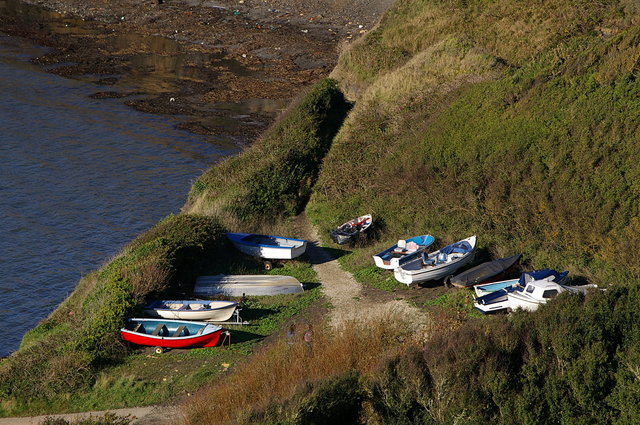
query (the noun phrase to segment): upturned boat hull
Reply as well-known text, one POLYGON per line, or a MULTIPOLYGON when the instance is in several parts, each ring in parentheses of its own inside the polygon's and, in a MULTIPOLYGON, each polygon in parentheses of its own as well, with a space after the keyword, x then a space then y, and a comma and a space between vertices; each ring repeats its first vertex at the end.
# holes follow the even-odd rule
POLYGON ((448 279, 448 283, 455 287, 466 288, 488 281, 491 279, 496 279, 504 275, 515 266, 522 256, 521 254, 519 254, 483 263, 448 279))
POLYGON ((196 283, 194 289, 194 295, 199 296, 208 296, 220 294, 235 297, 240 297, 244 295, 251 296, 277 295, 302 293, 304 290, 303 284, 293 277, 289 276, 255 275, 225 275, 221 274, 212 276, 201 276, 196 279, 196 283))

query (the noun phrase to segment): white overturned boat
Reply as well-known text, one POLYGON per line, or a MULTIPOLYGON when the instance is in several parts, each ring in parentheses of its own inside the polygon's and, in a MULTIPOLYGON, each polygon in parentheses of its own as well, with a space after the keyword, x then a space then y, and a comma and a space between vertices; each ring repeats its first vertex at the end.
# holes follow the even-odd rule
POLYGON ((194 290, 194 295, 199 296, 208 296, 222 294, 227 296, 240 297, 244 295, 248 296, 289 294, 302 293, 304 290, 303 284, 293 277, 289 276, 267 275, 226 275, 221 274, 212 276, 201 276, 196 279, 194 290))
POLYGON ((399 240, 397 244, 373 256, 374 261, 376 266, 385 269, 394 269, 399 267, 401 259, 409 255, 418 255, 418 251, 425 249, 431 245, 436 239, 430 235, 423 235, 421 236, 417 236, 404 240, 399 240))
POLYGON ((560 293, 567 292, 578 294, 585 294, 589 288, 597 288, 597 285, 573 286, 565 286, 552 281, 542 280, 538 280, 527 284, 524 290, 511 292, 507 295, 510 309, 515 310, 519 308, 530 311, 535 311, 540 305, 545 304, 551 299, 557 297, 560 293))
POLYGON ((303 240, 268 235, 239 233, 227 233, 227 237, 239 251, 252 256, 267 259, 293 259, 303 254, 306 250, 307 242, 303 240))
POLYGON ((239 304, 233 301, 207 301, 185 300, 158 300, 150 302, 144 306, 144 312, 151 316, 172 319, 223 322, 230 319, 239 304))
POLYGON ((408 256, 400 260, 400 266, 394 270, 394 277, 400 282, 408 285, 419 282, 438 279, 450 275, 464 265, 468 263, 473 259, 476 249, 476 235, 447 246, 439 250, 429 254, 424 253, 414 256, 408 256))

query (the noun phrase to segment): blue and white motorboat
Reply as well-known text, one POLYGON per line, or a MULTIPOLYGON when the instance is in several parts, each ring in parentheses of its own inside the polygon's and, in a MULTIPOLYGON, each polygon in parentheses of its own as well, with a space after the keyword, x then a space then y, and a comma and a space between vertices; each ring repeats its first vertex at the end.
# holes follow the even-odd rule
POLYGON ((573 294, 580 294, 585 295, 590 288, 597 288, 597 285, 592 284, 581 286, 570 286, 559 284, 555 282, 546 280, 539 280, 528 283, 524 289, 520 291, 515 291, 508 294, 509 310, 522 309, 528 311, 535 311, 541 305, 545 304, 550 300, 556 297, 560 294, 566 292, 573 294))
POLYGON ((239 251, 252 256, 267 259, 273 259, 277 260, 284 259, 293 259, 303 254, 306 250, 307 242, 303 240, 269 235, 241 233, 227 233, 227 237, 239 251))
POLYGON ((522 273, 519 278, 478 285, 473 286, 477 297, 481 297, 493 292, 517 285, 524 287, 529 282, 537 280, 549 280, 558 283, 562 283, 567 279, 568 271, 561 272, 551 269, 541 269, 522 273))
POLYGON ((430 235, 423 235, 421 236, 417 236, 404 240, 399 240, 397 244, 373 256, 374 261, 377 267, 384 269, 394 269, 399 267, 400 261, 402 259, 409 255, 417 255, 423 250, 430 246, 436 239, 430 235))
POLYGON ((421 255, 408 256, 401 260, 399 266, 394 271, 395 278, 400 282, 408 285, 419 282, 438 279, 449 275, 453 273, 461 267, 473 260, 476 251, 477 243, 477 239, 475 235, 447 246, 439 250, 429 254, 422 252, 421 255))
POLYGON ((546 282, 561 283, 565 281, 569 271, 560 273, 551 269, 544 269, 531 272, 522 273, 519 279, 515 279, 484 285, 477 285, 474 289, 477 294, 484 294, 477 297, 474 302, 475 308, 485 314, 496 312, 507 311, 511 306, 509 299, 509 294, 516 292, 522 292, 529 283, 536 282, 546 282))

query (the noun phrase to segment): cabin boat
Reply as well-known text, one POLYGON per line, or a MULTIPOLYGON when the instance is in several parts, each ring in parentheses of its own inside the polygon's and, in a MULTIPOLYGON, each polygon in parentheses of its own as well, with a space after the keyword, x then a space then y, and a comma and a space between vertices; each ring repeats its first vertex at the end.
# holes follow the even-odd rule
POLYGON ((198 322, 182 320, 157 319, 145 318, 129 318, 121 331, 121 336, 123 340, 139 345, 160 347, 163 348, 193 348, 212 347, 216 345, 219 340, 222 330, 219 326, 204 322, 198 322))
POLYGON ((495 288, 500 284, 506 285, 512 282, 512 284, 488 293, 480 292, 476 286, 476 293, 483 293, 484 295, 477 297, 474 302, 474 307, 485 314, 496 312, 508 311, 511 307, 509 295, 516 292, 520 293, 524 291, 525 287, 534 282, 561 284, 567 279, 568 271, 560 273, 551 269, 545 269, 523 273, 518 280, 503 281, 488 285, 480 285, 486 288, 483 290, 492 289, 487 287, 493 284, 495 288))
POLYGON ((173 319, 222 322, 229 320, 239 304, 234 301, 213 301, 179 300, 157 300, 147 303, 144 307, 144 312, 150 316, 173 319))
POLYGON ((415 283, 442 278, 453 273, 461 267, 470 262, 474 257, 477 245, 477 239, 475 235, 447 246, 439 250, 429 254, 422 252, 421 255, 410 256, 400 261, 400 265, 394 271, 395 278, 400 282, 408 285, 415 283))
POLYGON ((418 255, 419 252, 428 248, 436 239, 430 235, 423 235, 421 236, 417 236, 404 240, 399 240, 397 244, 373 256, 374 261, 376 266, 384 269, 388 269, 392 270, 399 267, 400 261, 402 259, 409 255, 418 255))
POLYGON ((269 235, 241 233, 227 233, 227 237, 239 251, 252 256, 267 259, 273 259, 277 260, 286 259, 293 259, 303 254, 306 250, 307 242, 303 240, 269 235))
POLYGON ((552 269, 541 269, 522 273, 520 277, 516 279, 512 279, 496 282, 477 285, 473 286, 477 297, 481 297, 494 292, 510 287, 519 285, 523 287, 529 282, 537 280, 549 280, 558 283, 563 283, 566 279, 569 272, 565 271, 560 273, 552 269))
POLYGON ((354 241, 356 237, 369 228, 372 224, 372 215, 367 214, 346 222, 330 232, 330 236, 333 241, 338 244, 343 244, 354 241))
POLYGON ((578 287, 574 286, 567 286, 559 284, 555 282, 544 280, 539 280, 528 283, 524 289, 520 291, 515 291, 508 294, 509 308, 514 311, 519 308, 530 311, 535 311, 540 305, 545 304, 551 299, 557 297, 560 293, 567 292, 578 294, 586 294, 588 288, 598 287, 595 285, 587 285, 578 287))
POLYGON ((304 288, 301 282, 295 278, 290 276, 254 275, 228 275, 221 274, 210 276, 201 276, 196 279, 194 290, 194 295, 199 296, 209 296, 221 294, 232 297, 270 295, 293 294, 304 292, 304 288))
POLYGON ((486 262, 476 266, 457 275, 446 278, 445 284, 461 288, 467 288, 505 275, 514 268, 521 258, 523 254, 517 254, 511 256, 486 262))

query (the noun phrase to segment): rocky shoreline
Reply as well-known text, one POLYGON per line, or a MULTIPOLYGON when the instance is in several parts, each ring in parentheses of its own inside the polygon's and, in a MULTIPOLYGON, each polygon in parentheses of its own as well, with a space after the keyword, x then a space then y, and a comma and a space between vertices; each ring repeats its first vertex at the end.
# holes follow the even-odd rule
POLYGON ((328 75, 337 60, 339 47, 370 29, 392 1, 387 0, 315 1, 310 2, 246 0, 229 1, 160 0, 137 2, 125 0, 87 2, 80 0, 26 0, 31 4, 55 11, 64 23, 62 30, 34 20, 31 13, 10 13, 0 18, 0 31, 30 39, 53 50, 33 60, 53 73, 70 78, 84 78, 114 90, 98 90, 93 97, 119 97, 132 107, 150 113, 180 115, 185 119, 178 127, 202 134, 231 134, 242 144, 251 143, 277 115, 277 108, 260 106, 260 102, 247 113, 240 113, 229 105, 249 99, 270 100, 281 109, 303 88, 328 75), (123 75, 133 75, 158 67, 166 67, 164 75, 169 82, 158 87, 135 83, 121 84, 123 75), (152 37, 154 43, 140 42, 140 37, 152 37), (135 60, 145 54, 148 60, 135 60), (236 125, 226 125, 230 120, 235 120, 236 125))

